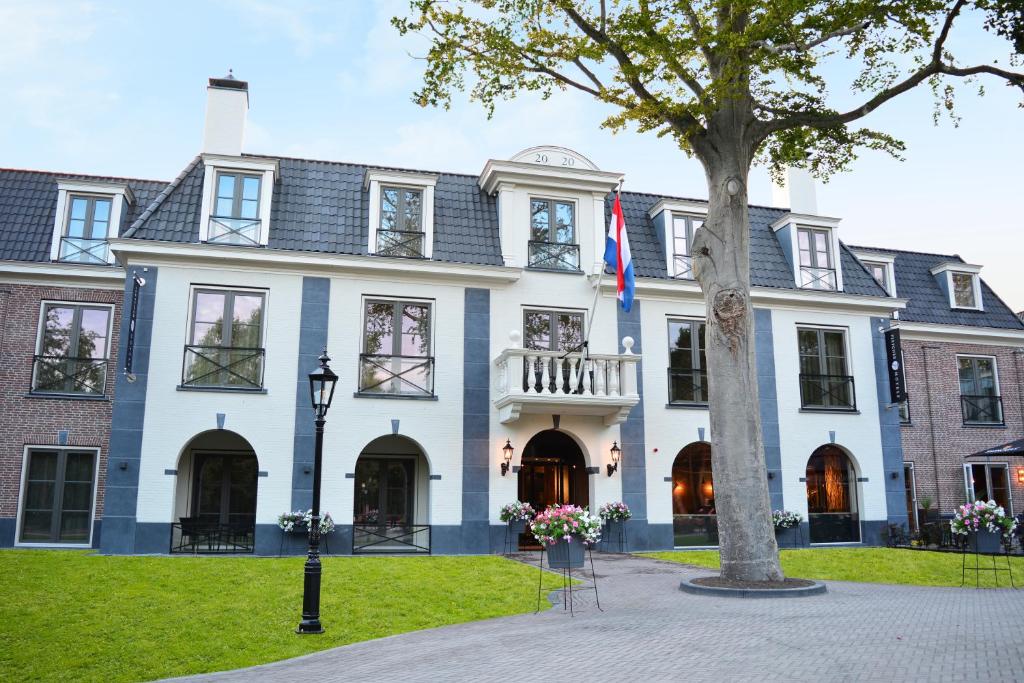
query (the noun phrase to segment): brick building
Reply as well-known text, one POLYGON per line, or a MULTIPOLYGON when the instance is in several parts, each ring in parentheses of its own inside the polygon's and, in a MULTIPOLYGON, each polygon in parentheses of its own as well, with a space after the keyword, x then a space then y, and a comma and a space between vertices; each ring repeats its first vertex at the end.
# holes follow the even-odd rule
POLYGON ((1024 455, 1010 452, 999 455, 978 455, 983 451, 1024 438, 1024 324, 979 276, 980 266, 964 263, 960 256, 859 248, 853 250, 871 271, 874 266, 893 296, 909 299, 906 307, 892 323, 900 329, 909 402, 900 407, 902 448, 904 457, 908 507, 911 528, 923 521, 924 509, 943 516, 951 515, 956 507, 968 500, 993 499, 1015 514, 1024 511, 1024 455))
POLYGON ((98 547, 104 500, 104 478, 108 454, 125 273, 113 265, 106 242, 150 201, 165 183, 0 169, 0 391, 0 546, 56 543, 98 547))

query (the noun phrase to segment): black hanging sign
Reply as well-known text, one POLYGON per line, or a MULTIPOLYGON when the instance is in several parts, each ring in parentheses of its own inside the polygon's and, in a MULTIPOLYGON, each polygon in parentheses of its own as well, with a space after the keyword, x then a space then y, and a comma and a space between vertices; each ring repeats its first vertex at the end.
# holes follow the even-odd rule
POLYGON ((899 329, 890 329, 884 333, 885 340, 891 403, 897 404, 907 400, 906 382, 902 362, 902 355, 900 333, 899 329))
POLYGON ((133 274, 133 289, 128 330, 127 347, 125 355, 125 360, 124 371, 131 381, 132 376, 135 335, 140 288, 145 285, 145 280, 137 274, 133 274))

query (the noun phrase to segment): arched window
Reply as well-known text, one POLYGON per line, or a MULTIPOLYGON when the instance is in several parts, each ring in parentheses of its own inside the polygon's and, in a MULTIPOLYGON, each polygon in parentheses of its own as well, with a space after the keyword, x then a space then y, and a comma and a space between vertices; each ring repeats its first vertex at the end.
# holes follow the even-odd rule
POLYGON ((806 484, 810 543, 859 542, 860 531, 856 490, 856 475, 851 460, 843 450, 835 446, 828 445, 817 449, 809 459, 806 470, 806 484))
POLYGON ((674 542, 675 546, 718 546, 717 522, 710 446, 705 443, 693 443, 682 449, 676 457, 672 468, 672 495, 674 542))

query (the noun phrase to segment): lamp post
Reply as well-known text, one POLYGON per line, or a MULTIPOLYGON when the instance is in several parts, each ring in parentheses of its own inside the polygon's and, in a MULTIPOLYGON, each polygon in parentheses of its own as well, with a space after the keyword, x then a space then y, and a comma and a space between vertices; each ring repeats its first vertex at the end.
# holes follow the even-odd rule
POLYGON ((325 348, 319 359, 320 365, 309 376, 311 402, 315 417, 315 444, 311 519, 309 526, 309 543, 308 554, 304 569, 304 585, 302 619, 296 630, 300 634, 321 634, 324 630, 320 622, 321 563, 319 554, 320 532, 320 499, 323 439, 326 413, 330 406, 338 377, 328 366, 329 359, 325 348))

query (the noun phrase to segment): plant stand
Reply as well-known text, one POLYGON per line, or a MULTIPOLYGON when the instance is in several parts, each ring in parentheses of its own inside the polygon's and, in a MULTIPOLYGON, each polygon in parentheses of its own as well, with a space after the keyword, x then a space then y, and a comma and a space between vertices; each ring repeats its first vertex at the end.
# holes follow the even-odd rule
POLYGON ((1009 550, 1006 545, 1002 543, 1002 538, 1000 534, 1000 550, 993 552, 986 552, 984 548, 979 550, 979 540, 976 534, 971 534, 963 545, 962 554, 962 577, 961 588, 966 584, 966 571, 974 571, 976 580, 976 587, 980 587, 980 571, 992 571, 997 587, 999 587, 999 572, 1008 572, 1011 588, 1016 588, 1013 578, 1009 550), (983 556, 992 557, 992 567, 980 567, 980 558, 983 556), (975 558, 974 567, 968 566, 967 559, 968 554, 973 554, 975 558), (997 559, 1001 554, 1005 559, 1006 567, 997 566, 997 559))
POLYGON ((628 541, 626 529, 626 522, 623 520, 607 520, 605 524, 604 544, 602 549, 609 552, 627 553, 628 541))
MULTIPOLYGON (((568 610, 571 617, 574 617, 573 602, 573 592, 571 568, 567 566, 562 571, 563 587, 553 592, 561 592, 563 597, 563 611, 568 610)), ((592 589, 595 593, 596 604, 599 611, 604 612, 600 605, 597 576, 594 570, 592 547, 587 544, 586 551, 590 564, 593 577, 593 586, 574 589, 576 593, 592 589)), ((539 555, 539 572, 537 602, 535 613, 539 613, 543 588, 543 580, 544 570, 543 566, 545 551, 543 543, 539 555)))
MULTIPOLYGON (((290 532, 287 532, 282 530, 278 557, 283 556, 283 552, 285 541, 285 537, 290 534, 303 534, 308 540, 308 530, 301 530, 297 529, 290 532)), ((323 534, 321 536, 320 544, 323 550, 323 554, 329 554, 329 547, 327 539, 327 535, 323 534)))
POLYGON ((509 520, 506 524, 505 537, 502 554, 508 556, 519 550, 519 537, 525 529, 525 522, 522 520, 509 520))

